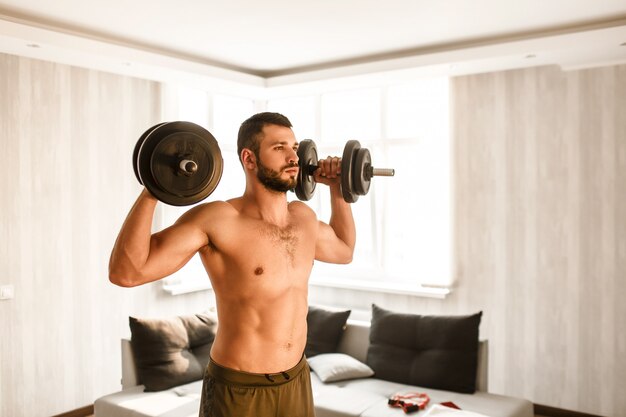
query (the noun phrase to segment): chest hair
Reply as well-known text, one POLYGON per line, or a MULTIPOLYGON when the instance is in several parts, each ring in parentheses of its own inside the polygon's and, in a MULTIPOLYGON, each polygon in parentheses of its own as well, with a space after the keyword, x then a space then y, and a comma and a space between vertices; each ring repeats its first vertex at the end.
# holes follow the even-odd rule
POLYGON ((297 230, 295 226, 291 225, 283 227, 279 227, 275 225, 268 224, 261 226, 261 234, 266 237, 271 241, 273 246, 282 251, 286 254, 292 266, 293 266, 295 259, 295 255, 298 242, 297 230))

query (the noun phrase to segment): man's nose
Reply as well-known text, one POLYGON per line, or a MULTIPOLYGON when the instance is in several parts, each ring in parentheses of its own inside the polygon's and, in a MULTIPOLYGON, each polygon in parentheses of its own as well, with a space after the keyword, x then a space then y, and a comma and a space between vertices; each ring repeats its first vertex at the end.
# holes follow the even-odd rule
POLYGON ((291 163, 297 163, 299 160, 297 153, 297 151, 293 149, 291 149, 291 151, 288 156, 288 162, 291 163))

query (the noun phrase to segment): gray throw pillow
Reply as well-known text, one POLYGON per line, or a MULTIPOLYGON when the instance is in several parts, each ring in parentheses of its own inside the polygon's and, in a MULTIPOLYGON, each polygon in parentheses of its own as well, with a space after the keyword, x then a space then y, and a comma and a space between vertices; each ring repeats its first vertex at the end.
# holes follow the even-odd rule
POLYGON ((324 353, 333 353, 335 352, 345 329, 347 320, 352 310, 342 311, 330 311, 319 307, 309 306, 307 317, 307 341, 305 349, 305 354, 307 358, 324 353))
POLYGON ((131 344, 139 381, 144 385, 146 391, 160 391, 197 380, 202 378, 210 357, 210 350, 215 337, 217 321, 208 315, 196 314, 196 315, 176 317, 167 319, 144 319, 129 317, 129 321, 131 332, 131 344))
POLYGON ((483 312, 465 316, 431 316, 395 313, 373 305, 369 347, 366 362, 374 371, 378 379, 431 388, 466 393, 475 393, 477 365, 479 326, 483 312))

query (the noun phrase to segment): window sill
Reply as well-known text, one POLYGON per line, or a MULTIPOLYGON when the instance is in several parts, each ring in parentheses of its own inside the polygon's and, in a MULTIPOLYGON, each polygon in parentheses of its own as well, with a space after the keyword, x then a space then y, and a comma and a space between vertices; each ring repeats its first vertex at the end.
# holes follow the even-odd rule
MULTIPOLYGON (((381 293, 405 295, 441 299, 445 299, 447 295, 451 293, 451 289, 446 287, 430 287, 414 284, 415 285, 400 283, 383 283, 374 281, 342 278, 338 279, 318 278, 311 278, 310 285, 313 286, 365 291, 381 293)), ((186 283, 163 284, 162 287, 165 292, 171 295, 179 295, 199 291, 212 290, 211 282, 192 282, 186 283)))
POLYGON ((163 283, 162 287, 165 292, 171 295, 178 295, 185 294, 198 291, 211 290, 212 288, 210 282, 191 282, 189 283, 179 283, 169 284, 163 283))
POLYGON ((405 295, 432 298, 441 299, 445 299, 447 295, 451 293, 451 289, 446 287, 428 287, 417 284, 395 283, 371 281, 367 280, 348 279, 342 278, 338 279, 318 278, 311 278, 310 285, 315 286, 354 290, 367 291, 381 293, 405 295))

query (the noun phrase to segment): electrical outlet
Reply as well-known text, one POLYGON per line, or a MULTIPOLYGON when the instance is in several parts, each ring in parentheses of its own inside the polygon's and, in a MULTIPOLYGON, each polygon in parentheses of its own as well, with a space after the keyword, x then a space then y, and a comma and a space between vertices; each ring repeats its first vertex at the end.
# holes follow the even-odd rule
POLYGON ((14 297, 14 286, 9 284, 10 285, 1 285, 0 288, 0 300, 4 300, 13 299, 14 297))

